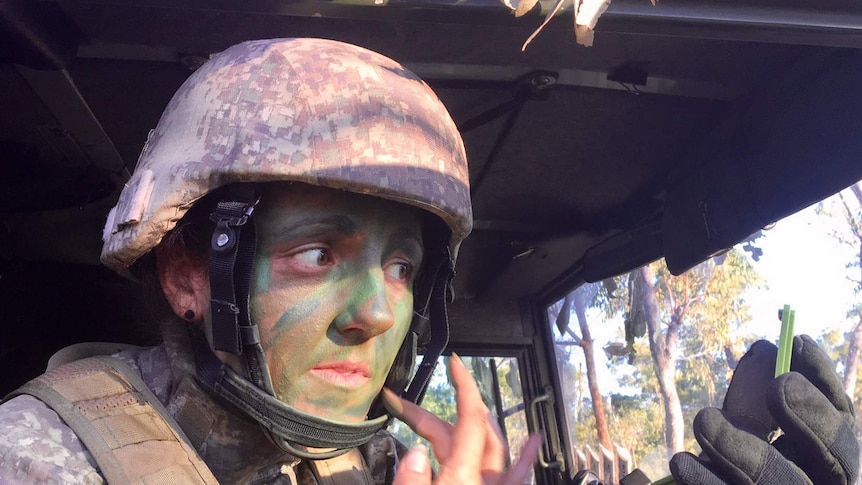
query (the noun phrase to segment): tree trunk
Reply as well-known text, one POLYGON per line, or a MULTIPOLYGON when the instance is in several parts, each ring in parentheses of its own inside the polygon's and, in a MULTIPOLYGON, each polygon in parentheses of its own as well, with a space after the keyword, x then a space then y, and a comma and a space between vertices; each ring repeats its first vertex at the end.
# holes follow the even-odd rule
POLYGON ((728 370, 733 371, 738 364, 741 357, 742 352, 737 353, 733 345, 729 341, 725 343, 723 349, 724 353, 727 364, 728 370))
POLYGON ((595 295, 589 296, 584 285, 577 289, 573 294, 573 308, 578 319, 581 332, 581 338, 580 343, 584 353, 588 385, 590 393, 595 420, 598 442, 609 451, 613 451, 613 447, 608 426, 601 393, 598 384, 594 354, 594 348, 590 330, 586 317, 586 307, 595 295))
MULTIPOLYGON (((845 361, 844 386, 845 391, 853 400, 855 397, 856 385, 860 354, 860 347, 862 347, 862 314, 860 314, 849 344, 848 354, 845 361)), ((862 271, 862 227, 859 226, 859 222, 853 224, 853 215, 851 211, 848 215, 848 219, 851 223, 853 232, 857 238, 859 246, 859 255, 860 271, 862 271)), ((856 183, 850 187, 852 192, 855 196, 859 205, 862 206, 862 183, 856 183)), ((862 287, 862 276, 858 282, 862 287)))
POLYGON ((668 459, 672 457, 675 453, 683 450, 684 444, 684 425, 681 405, 676 386, 676 348, 678 344, 678 335, 680 322, 672 322, 665 335, 661 331, 661 323, 655 284, 655 277, 651 268, 647 265, 633 272, 636 279, 637 297, 633 303, 643 308, 648 330, 651 355, 659 385, 659 389, 665 414, 665 429, 664 436, 668 459))
POLYGON ((856 386, 860 355, 860 347, 862 347, 862 316, 860 316, 850 340, 849 344, 848 353, 845 362, 844 385, 845 392, 853 399, 855 399, 856 386))

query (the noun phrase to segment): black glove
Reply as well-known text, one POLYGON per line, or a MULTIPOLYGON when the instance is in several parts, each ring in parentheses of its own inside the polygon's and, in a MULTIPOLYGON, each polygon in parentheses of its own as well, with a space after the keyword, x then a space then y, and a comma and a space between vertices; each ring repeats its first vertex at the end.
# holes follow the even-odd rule
MULTIPOLYGON (((852 431, 855 414, 851 400, 845 393, 832 361, 809 336, 796 336, 794 340, 790 373, 772 380, 765 388, 766 408, 785 434, 770 445, 763 438, 763 433, 772 426, 754 399, 728 411, 710 408, 700 411, 694 420, 694 433, 703 450, 701 457, 679 452, 670 462, 671 472, 679 485, 716 485, 739 484, 776 485, 852 485, 857 478, 859 466, 859 445, 852 431), (752 410, 740 414, 739 408, 752 410)), ((765 353, 765 344, 757 343, 748 353, 765 353)), ((732 399, 730 389, 724 407, 731 403, 738 404, 739 395, 732 399)), ((771 361, 765 368, 774 370, 774 349, 771 361)), ((738 366, 734 379, 737 373, 748 373, 738 366)))

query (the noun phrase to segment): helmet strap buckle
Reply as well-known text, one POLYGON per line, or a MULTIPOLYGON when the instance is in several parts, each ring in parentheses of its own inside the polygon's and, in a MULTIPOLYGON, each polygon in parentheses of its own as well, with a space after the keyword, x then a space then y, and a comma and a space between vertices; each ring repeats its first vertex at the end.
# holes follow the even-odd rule
POLYGON ((211 252, 209 260, 209 266, 211 297, 211 332, 213 349, 242 355, 245 347, 257 345, 259 340, 256 329, 247 328, 253 326, 248 313, 250 285, 256 248, 256 239, 254 225, 250 219, 260 199, 254 184, 238 184, 230 187, 224 199, 220 201, 210 215, 210 220, 216 223, 211 240, 211 252))

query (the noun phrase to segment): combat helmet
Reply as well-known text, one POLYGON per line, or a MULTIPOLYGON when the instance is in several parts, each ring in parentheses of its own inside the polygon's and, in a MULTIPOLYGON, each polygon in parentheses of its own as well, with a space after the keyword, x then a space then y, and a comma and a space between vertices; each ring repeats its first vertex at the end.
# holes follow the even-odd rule
POLYGON ((458 247, 473 227, 465 149, 456 127, 442 103, 423 81, 391 59, 360 47, 325 39, 275 39, 244 42, 217 54, 195 71, 173 96, 155 129, 151 131, 133 174, 108 218, 103 235, 102 263, 128 277, 133 264, 156 247, 197 201, 222 186, 230 189, 209 216, 214 223, 209 264, 212 298, 209 348, 197 357, 197 380, 259 421, 279 445, 300 457, 323 458, 364 443, 388 421, 382 412, 371 413, 365 424, 337 423, 288 407, 275 398, 256 328, 248 313, 248 287, 254 253, 253 211, 257 201, 256 182, 292 181, 385 198, 417 207, 438 218, 447 232, 437 248, 426 248, 426 264, 414 290, 417 316, 396 361, 409 378, 418 341, 426 340, 423 361, 410 383, 387 381, 386 385, 414 402, 420 401, 437 358, 449 340, 445 304, 458 247), (241 355, 246 374, 239 376, 213 356, 212 349, 241 355), (296 447, 337 449, 327 454, 310 453, 296 447))

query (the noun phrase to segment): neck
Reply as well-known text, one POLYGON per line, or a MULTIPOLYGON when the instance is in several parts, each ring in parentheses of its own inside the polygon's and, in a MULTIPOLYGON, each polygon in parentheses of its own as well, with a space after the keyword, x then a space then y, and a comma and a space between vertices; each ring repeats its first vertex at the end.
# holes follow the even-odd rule
POLYGON ((242 483, 277 473, 284 466, 290 467, 298 461, 273 444, 258 423, 239 413, 234 407, 215 398, 200 388, 193 378, 195 370, 192 339, 187 330, 186 323, 178 320, 163 326, 164 343, 162 347, 146 351, 154 353, 148 360, 162 360, 157 364, 140 365, 145 382, 150 386, 167 383, 164 375, 149 382, 144 368, 169 368, 170 379, 165 405, 168 410, 177 420, 200 455, 221 483, 242 483))

